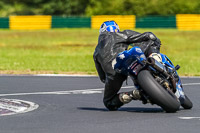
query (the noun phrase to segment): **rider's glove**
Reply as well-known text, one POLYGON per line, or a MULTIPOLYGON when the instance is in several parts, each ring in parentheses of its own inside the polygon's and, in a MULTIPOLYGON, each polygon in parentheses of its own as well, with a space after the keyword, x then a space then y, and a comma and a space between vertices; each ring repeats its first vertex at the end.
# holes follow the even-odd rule
POLYGON ((150 38, 153 42, 154 40, 154 45, 158 46, 162 45, 161 44, 160 38, 159 40, 153 33, 149 32, 149 40, 150 38))
POLYGON ((149 32, 149 39, 155 41, 157 38, 153 33, 149 32))

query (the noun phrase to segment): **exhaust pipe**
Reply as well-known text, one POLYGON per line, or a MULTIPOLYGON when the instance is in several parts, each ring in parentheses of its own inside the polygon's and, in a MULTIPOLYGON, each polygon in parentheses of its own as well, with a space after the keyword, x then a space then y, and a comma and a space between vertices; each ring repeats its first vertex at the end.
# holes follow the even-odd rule
POLYGON ((171 75, 167 73, 165 66, 153 58, 152 57, 148 57, 150 58, 147 58, 147 63, 161 73, 162 73, 167 77, 165 78, 170 79, 171 82, 173 87, 173 91, 175 94, 176 90, 176 83, 174 77, 173 79, 173 75, 172 77, 171 75))
POLYGON ((153 58, 152 57, 148 57, 150 58, 147 58, 147 63, 154 68, 165 75, 167 77, 171 76, 166 72, 166 68, 163 66, 165 65, 163 65, 159 62, 153 58))

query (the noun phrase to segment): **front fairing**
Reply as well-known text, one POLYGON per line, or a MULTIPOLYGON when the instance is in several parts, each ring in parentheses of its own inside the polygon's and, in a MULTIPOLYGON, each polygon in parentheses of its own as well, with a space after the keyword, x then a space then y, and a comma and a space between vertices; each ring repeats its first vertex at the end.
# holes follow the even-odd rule
POLYGON ((169 67, 174 68, 174 66, 170 59, 165 55, 160 53, 160 54, 162 58, 162 63, 169 67))
MULTIPOLYGON (((178 75, 178 82, 176 82, 176 93, 175 94, 182 104, 183 100, 184 102, 185 96, 184 91, 182 85, 180 77, 178 75)), ((162 58, 162 63, 165 64, 166 67, 168 67, 168 70, 171 70, 175 68, 175 67, 171 61, 166 55, 162 54, 160 54, 162 58)), ((175 72, 177 75, 179 74, 175 71, 175 72)))

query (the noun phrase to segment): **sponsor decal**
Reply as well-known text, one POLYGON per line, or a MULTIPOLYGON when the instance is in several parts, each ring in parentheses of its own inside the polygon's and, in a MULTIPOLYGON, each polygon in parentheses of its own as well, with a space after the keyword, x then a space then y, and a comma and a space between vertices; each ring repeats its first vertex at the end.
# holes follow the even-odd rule
POLYGON ((142 53, 142 50, 139 48, 134 49, 139 53, 142 53))
POLYGON ((128 69, 133 69, 137 64, 137 60, 133 61, 128 67, 128 69))
POLYGON ((136 68, 136 65, 139 63, 135 63, 131 68, 132 70, 135 66, 136 68))
POLYGON ((118 57, 122 60, 126 57, 125 56, 124 54, 120 54, 118 57))
POLYGON ((133 74, 134 72, 136 76, 141 69, 142 69, 142 65, 140 64, 138 64, 133 70, 133 74))

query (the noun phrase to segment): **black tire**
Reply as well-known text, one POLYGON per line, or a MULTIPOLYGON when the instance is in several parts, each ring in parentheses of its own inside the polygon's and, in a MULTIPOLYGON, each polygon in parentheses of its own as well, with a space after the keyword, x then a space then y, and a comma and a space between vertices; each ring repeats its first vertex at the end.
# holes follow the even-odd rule
POLYGON ((185 98, 183 104, 180 105, 185 109, 191 109, 193 106, 193 104, 187 96, 185 94, 185 98))
POLYGON ((165 111, 170 113, 175 112, 180 109, 180 103, 177 99, 173 92, 165 90, 154 78, 149 71, 145 70, 144 70, 139 73, 137 78, 138 82, 138 83, 144 91, 145 91, 152 101, 154 103, 162 107, 165 111))

